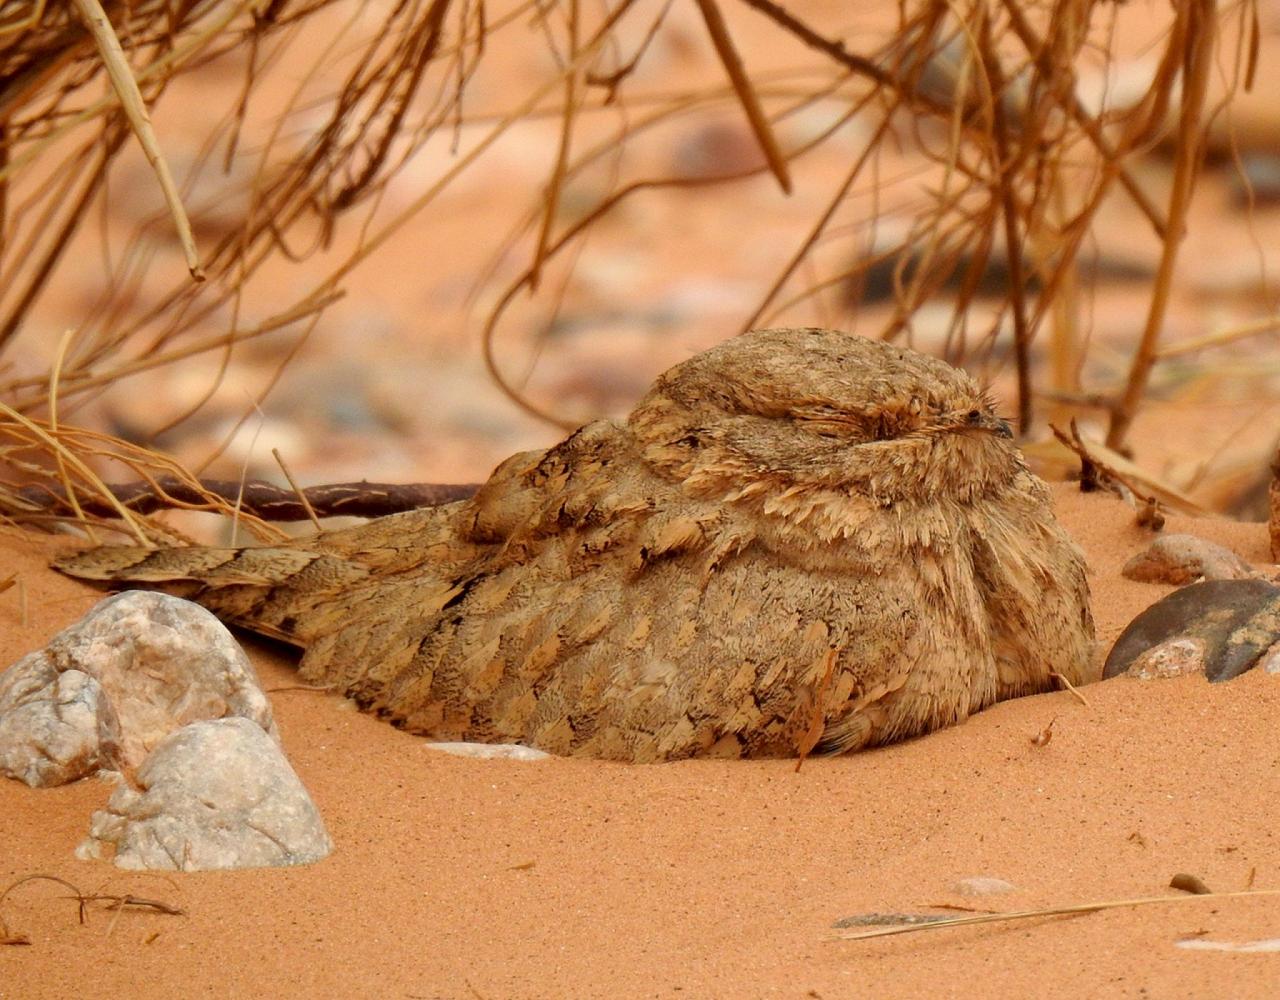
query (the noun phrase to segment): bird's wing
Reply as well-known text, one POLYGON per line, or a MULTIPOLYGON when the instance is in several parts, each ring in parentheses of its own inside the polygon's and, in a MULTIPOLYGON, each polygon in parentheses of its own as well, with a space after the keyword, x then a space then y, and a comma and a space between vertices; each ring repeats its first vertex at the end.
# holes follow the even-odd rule
MULTIPOLYGON (((244 547, 208 547, 146 548, 134 546, 103 546, 59 555, 52 563, 57 570, 82 579, 123 584, 134 583, 155 587, 201 603, 226 621, 306 648, 320 636, 349 623, 343 614, 349 595, 380 586, 382 581, 417 575, 425 588, 445 583, 459 565, 471 563, 494 545, 471 540, 474 515, 468 500, 384 517, 342 530, 324 532, 280 545, 244 547)), ((515 470, 537 462, 543 452, 519 454, 504 464, 485 487, 492 499, 517 486, 515 470)))

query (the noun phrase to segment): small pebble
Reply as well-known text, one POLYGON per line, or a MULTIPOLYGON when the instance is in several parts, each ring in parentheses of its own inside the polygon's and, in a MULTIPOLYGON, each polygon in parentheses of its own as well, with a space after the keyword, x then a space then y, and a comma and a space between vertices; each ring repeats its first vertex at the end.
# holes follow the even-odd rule
POLYGON ((1169 534, 1157 538, 1151 544, 1128 560, 1121 571, 1123 576, 1134 581, 1182 585, 1201 580, 1231 580, 1255 578, 1257 574, 1250 565, 1229 549, 1193 535, 1185 534, 1169 534))
POLYGON ((1280 938, 1264 939, 1245 942, 1217 941, 1199 938, 1190 938, 1176 941, 1175 946, 1183 949, 1194 950, 1256 953, 1269 952, 1280 952, 1280 938))
POLYGON ((967 897, 977 897, 1007 893, 1016 891, 1018 887, 1007 881, 993 877, 978 876, 960 879, 950 887, 952 892, 967 897))
POLYGON ((426 742, 427 748, 455 756, 479 759, 504 759, 528 761, 542 760, 553 756, 545 752, 531 747, 514 744, 488 744, 461 742, 426 742))

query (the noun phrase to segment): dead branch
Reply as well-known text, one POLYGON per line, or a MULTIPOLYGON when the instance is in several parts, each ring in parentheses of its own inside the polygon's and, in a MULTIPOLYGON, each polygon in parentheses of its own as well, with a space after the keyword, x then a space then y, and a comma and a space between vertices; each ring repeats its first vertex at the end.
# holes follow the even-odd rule
MULTIPOLYGON (((122 895, 95 893, 85 893, 72 883, 59 877, 41 873, 35 873, 18 879, 5 888, 0 894, 0 905, 18 887, 33 881, 49 881, 66 888, 71 894, 70 898, 78 902, 78 922, 82 925, 87 924, 88 904, 94 902, 105 903, 107 909, 120 912, 127 908, 145 910, 171 916, 184 916, 185 910, 163 901, 140 897, 129 894, 122 895)), ((31 941, 28 936, 10 931, 4 921, 0 917, 0 945, 30 945, 31 941)))
MULTIPOLYGON (((370 518, 459 501, 474 496, 479 484, 391 484, 362 482, 308 487, 297 491, 260 480, 210 480, 186 481, 173 476, 159 476, 156 480, 107 485, 116 503, 134 513, 147 514, 166 509, 218 510, 212 499, 235 505, 238 499, 240 511, 270 522, 309 520, 308 504, 317 517, 349 516, 370 518)), ((64 487, 54 484, 36 484, 20 488, 18 496, 41 510, 65 511, 73 508, 64 487)), ((77 500, 83 513, 100 517, 119 517, 118 508, 102 496, 80 493, 77 500)))

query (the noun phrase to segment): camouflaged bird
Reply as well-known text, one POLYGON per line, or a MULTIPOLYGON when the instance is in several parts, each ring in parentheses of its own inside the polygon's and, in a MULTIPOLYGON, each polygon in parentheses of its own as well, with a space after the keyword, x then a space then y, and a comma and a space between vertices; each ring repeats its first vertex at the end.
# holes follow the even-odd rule
POLYGON ((663 373, 624 423, 604 419, 588 424, 551 449, 513 455, 470 500, 385 517, 279 546, 251 548, 101 548, 60 560, 59 569, 84 578, 157 584, 200 602, 225 620, 302 646, 302 677, 333 687, 404 728, 440 739, 522 743, 560 754, 633 761, 846 752, 947 726, 998 700, 1051 688, 1054 672, 1078 684, 1090 673, 1093 629, 1082 555, 1053 517, 1048 490, 1026 467, 1004 424, 970 377, 940 361, 878 341, 812 328, 746 333, 663 373))

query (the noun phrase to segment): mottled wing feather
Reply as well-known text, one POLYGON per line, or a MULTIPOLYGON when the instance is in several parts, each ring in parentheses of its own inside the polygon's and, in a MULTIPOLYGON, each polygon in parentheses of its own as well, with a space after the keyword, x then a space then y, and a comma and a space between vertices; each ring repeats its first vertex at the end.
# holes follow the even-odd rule
POLYGON ((694 755, 789 755, 798 752, 816 723, 822 733, 819 752, 851 748, 875 737, 874 727, 854 718, 877 699, 856 680, 867 664, 897 658, 912 645, 912 613, 883 587, 796 565, 753 536, 750 517, 722 504, 695 501, 641 459, 626 428, 605 422, 589 425, 553 450, 510 458, 472 501, 385 518, 289 546, 243 550, 100 550, 64 561, 64 569, 98 578, 198 582, 195 598, 230 620, 304 644, 303 677, 333 686, 408 728, 448 738, 526 742, 562 753, 630 760, 658 760, 694 755), (860 627, 867 619, 899 622, 897 629, 860 627), (833 650, 836 658, 828 678, 823 671, 833 650))

